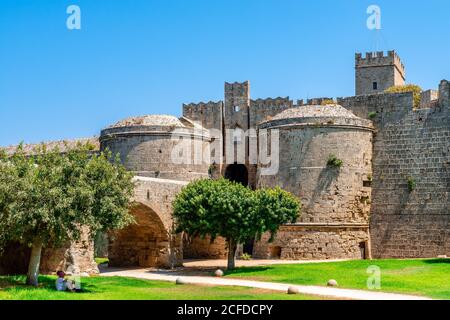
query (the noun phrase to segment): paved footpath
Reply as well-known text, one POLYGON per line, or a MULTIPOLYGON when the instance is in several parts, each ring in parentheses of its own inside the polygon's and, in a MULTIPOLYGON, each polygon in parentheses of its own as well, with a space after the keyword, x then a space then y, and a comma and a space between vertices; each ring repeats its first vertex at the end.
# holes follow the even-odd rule
POLYGON ((370 291, 314 286, 303 286, 299 285, 257 281, 203 276, 194 276, 175 274, 165 271, 151 271, 147 269, 126 269, 128 270, 108 268, 101 271, 101 276, 118 276, 160 281, 165 281, 174 282, 178 279, 182 279, 185 284, 224 286, 236 286, 256 288, 283 292, 287 292, 289 287, 297 287, 300 293, 310 295, 314 295, 338 299, 371 300, 432 300, 428 298, 417 296, 398 294, 370 291))

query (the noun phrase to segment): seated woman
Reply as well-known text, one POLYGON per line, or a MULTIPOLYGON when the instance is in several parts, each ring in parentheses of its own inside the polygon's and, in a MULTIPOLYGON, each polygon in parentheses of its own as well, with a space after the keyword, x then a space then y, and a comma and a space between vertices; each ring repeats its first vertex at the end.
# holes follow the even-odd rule
POLYGON ((75 285, 73 281, 68 279, 65 279, 66 274, 62 271, 58 271, 57 274, 58 277, 56 281, 56 290, 59 291, 69 291, 73 292, 76 291, 75 285))

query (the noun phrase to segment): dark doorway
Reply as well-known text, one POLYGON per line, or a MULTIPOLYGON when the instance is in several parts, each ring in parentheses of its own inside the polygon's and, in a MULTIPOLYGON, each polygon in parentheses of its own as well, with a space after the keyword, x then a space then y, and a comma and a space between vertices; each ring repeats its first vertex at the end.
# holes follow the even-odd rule
POLYGON ((231 181, 237 182, 240 183, 245 186, 248 186, 248 171, 245 165, 241 164, 233 164, 228 166, 225 172, 225 178, 231 181))
POLYGON ((359 245, 359 247, 361 255, 361 259, 364 260, 367 258, 366 253, 366 246, 367 246, 366 242, 361 242, 359 245))
POLYGON ((254 241, 254 239, 250 239, 252 240, 248 240, 243 246, 243 252, 244 254, 253 255, 254 241))

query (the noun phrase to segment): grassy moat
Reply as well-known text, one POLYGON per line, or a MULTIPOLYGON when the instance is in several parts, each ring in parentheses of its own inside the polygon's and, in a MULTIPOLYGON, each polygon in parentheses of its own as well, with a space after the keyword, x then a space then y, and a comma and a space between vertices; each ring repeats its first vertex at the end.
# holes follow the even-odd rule
MULTIPOLYGON (((437 299, 450 299, 450 259, 418 259, 414 260, 366 260, 288 265, 276 265, 261 267, 244 267, 225 273, 225 278, 235 278, 306 285, 314 285, 325 286, 329 279, 336 279, 340 288, 350 288, 368 290, 367 281, 370 275, 366 272, 370 266, 377 266, 381 273, 381 289, 376 291, 410 294, 429 297, 437 299)), ((304 295, 289 295, 282 293, 277 293, 266 290, 237 287, 200 286, 194 285, 176 285, 172 283, 119 277, 91 277, 82 279, 83 293, 56 292, 54 288, 55 276, 40 276, 41 283, 39 289, 25 286, 25 276, 5 276, 0 278, 0 300, 10 299, 15 300, 178 300, 237 300, 320 299, 320 297, 304 295)))
POLYGON ((55 289, 55 281, 56 277, 50 276, 40 276, 40 288, 33 288, 25 285, 25 276, 19 276, 11 277, 0 277, 0 300, 283 300, 288 299, 301 300, 320 299, 320 297, 301 295, 289 295, 281 293, 276 293, 266 290, 237 287, 222 287, 187 285, 178 285, 168 282, 155 281, 118 277, 91 277, 82 279, 82 284, 83 292, 79 293, 65 292, 57 292, 55 289))
POLYGON ((337 280, 340 288, 347 288, 367 290, 367 279, 371 275, 367 273, 368 267, 373 266, 379 267, 381 272, 381 289, 377 291, 417 295, 440 299, 450 299, 450 259, 416 259, 414 260, 361 260, 326 263, 291 265, 279 265, 263 267, 239 268, 231 272, 226 272, 226 277, 241 278, 264 281, 323 286, 331 279, 337 280))

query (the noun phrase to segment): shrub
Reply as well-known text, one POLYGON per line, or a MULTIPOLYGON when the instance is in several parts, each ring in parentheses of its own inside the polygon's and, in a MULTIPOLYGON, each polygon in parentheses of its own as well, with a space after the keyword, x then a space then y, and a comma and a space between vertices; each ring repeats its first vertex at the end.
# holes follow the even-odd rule
POLYGON ((408 187, 409 192, 411 192, 415 190, 416 188, 416 180, 412 177, 408 177, 407 181, 408 187))
POLYGON ((251 255, 247 253, 243 253, 240 258, 241 260, 245 260, 247 261, 252 259, 252 256, 251 255))
POLYGON ((369 112, 368 116, 370 120, 371 119, 374 119, 377 115, 377 113, 375 112, 369 112))
POLYGON ((337 158, 335 155, 331 154, 330 153, 327 163, 327 165, 330 166, 340 168, 341 166, 342 168, 343 162, 342 160, 337 158))
POLYGON ((387 89, 386 89, 385 93, 399 93, 412 92, 413 94, 414 104, 414 108, 418 108, 420 104, 421 98, 422 89, 420 86, 412 84, 407 84, 409 85, 398 86, 394 86, 387 89))
POLYGON ((322 100, 321 104, 322 106, 329 105, 336 105, 335 101, 331 99, 326 99, 322 100))

